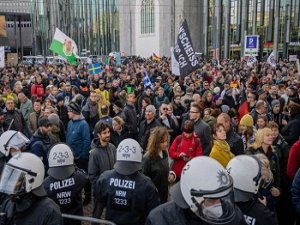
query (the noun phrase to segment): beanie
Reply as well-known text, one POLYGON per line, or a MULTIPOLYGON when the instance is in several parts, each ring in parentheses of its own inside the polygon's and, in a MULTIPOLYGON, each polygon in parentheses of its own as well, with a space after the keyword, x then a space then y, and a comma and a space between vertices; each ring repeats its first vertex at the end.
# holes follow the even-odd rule
POLYGON ((57 126, 59 126, 59 120, 60 122, 59 116, 55 113, 51 113, 48 117, 49 120, 51 124, 53 124, 57 126))
POLYGON ((80 115, 81 113, 81 106, 75 102, 71 101, 68 106, 68 111, 73 112, 75 114, 80 115))
POLYGON ((245 114, 247 115, 244 115, 240 121, 240 125, 249 126, 247 127, 252 127, 254 125, 254 121, 251 115, 249 114, 245 114))
POLYGON ((280 105, 280 101, 276 99, 272 101, 271 104, 272 108, 276 106, 276 105, 280 105))

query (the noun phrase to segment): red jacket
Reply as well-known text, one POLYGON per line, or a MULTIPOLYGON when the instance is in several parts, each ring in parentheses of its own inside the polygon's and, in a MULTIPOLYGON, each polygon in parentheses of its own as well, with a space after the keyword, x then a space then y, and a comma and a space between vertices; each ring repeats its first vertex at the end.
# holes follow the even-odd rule
POLYGON ((45 93, 44 88, 42 84, 38 84, 36 83, 32 85, 31 88, 31 96, 36 95, 38 99, 42 99, 42 98, 44 94, 45 93))
POLYGON ((298 140, 298 141, 294 143, 290 149, 289 154, 287 168, 287 172, 286 172, 288 177, 292 180, 294 179, 295 175, 300 167, 300 140, 298 140))
POLYGON ((202 155, 202 148, 201 143, 199 139, 193 135, 187 139, 183 134, 176 137, 171 146, 169 149, 169 155, 174 161, 173 165, 171 169, 175 172, 176 176, 179 177, 181 176, 181 172, 187 161, 184 160, 183 157, 179 157, 180 153, 184 152, 185 154, 191 158, 202 155))

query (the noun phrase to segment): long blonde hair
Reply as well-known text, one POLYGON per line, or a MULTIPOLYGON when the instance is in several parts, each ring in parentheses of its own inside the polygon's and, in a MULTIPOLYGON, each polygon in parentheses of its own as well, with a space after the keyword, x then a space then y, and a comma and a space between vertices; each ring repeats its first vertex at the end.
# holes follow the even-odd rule
POLYGON ((256 134, 255 142, 251 145, 249 146, 254 148, 256 149, 262 147, 263 141, 265 136, 271 134, 272 134, 272 130, 270 128, 264 127, 266 128, 260 129, 258 130, 256 134))
POLYGON ((162 149, 161 149, 160 145, 165 137, 169 138, 169 136, 167 128, 163 127, 156 127, 151 130, 150 137, 149 136, 146 152, 146 154, 151 156, 153 157, 157 157, 162 149))

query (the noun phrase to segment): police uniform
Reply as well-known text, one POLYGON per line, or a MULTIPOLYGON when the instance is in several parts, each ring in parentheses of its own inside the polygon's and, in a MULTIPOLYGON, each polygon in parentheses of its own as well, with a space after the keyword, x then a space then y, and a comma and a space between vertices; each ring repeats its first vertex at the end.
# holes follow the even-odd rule
POLYGON ((127 176, 119 174, 115 169, 103 173, 97 181, 95 187, 95 194, 96 198, 95 201, 99 202, 106 210, 105 219, 112 221, 119 225, 143 225, 149 212, 159 204, 159 196, 157 190, 151 180, 151 179, 139 172, 127 176))
POLYGON ((238 202, 236 203, 243 213, 246 221, 248 225, 274 225, 278 224, 275 213, 271 211, 265 206, 261 203, 256 200, 251 200, 247 202, 238 202))
MULTIPOLYGON (((88 180, 87 175, 83 170, 77 169, 71 176, 65 179, 59 180, 52 178, 54 177, 48 176, 44 181, 44 186, 47 192, 48 196, 56 202, 60 206, 62 213, 77 215, 83 215, 82 198, 82 190, 88 180)), ((71 224, 82 224, 73 220, 64 219, 64 225, 71 224)))

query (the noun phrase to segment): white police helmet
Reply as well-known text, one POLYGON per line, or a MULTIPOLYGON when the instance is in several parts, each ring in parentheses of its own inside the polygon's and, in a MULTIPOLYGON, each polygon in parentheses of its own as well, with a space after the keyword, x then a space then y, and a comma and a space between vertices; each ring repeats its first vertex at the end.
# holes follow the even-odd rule
POLYGON ((114 166, 115 170, 119 173, 123 175, 130 175, 140 170, 141 170, 142 154, 142 149, 140 145, 136 140, 128 138, 128 139, 123 140, 118 146, 116 154, 116 162, 114 166))
POLYGON ((31 192, 38 196, 47 195, 43 186, 44 175, 45 173, 44 166, 40 158, 34 154, 25 152, 26 153, 19 153, 12 157, 4 167, 1 177, 0 184, 0 192, 2 192, 11 195, 20 195, 31 192))
POLYGON ((242 202, 249 201, 258 191, 262 180, 261 177, 261 169, 260 162, 254 156, 246 155, 239 155, 230 160, 226 168, 229 174, 233 179, 234 193, 234 197, 236 202, 242 202))
POLYGON ((49 168, 47 172, 49 176, 53 177, 54 179, 61 180, 71 176, 74 172, 75 171, 74 158, 73 153, 71 149, 68 145, 61 143, 55 145, 50 149, 48 157, 49 168))
POLYGON ((232 179, 222 165, 214 159, 206 156, 200 156, 192 159, 185 165, 182 171, 180 183, 180 189, 184 199, 194 213, 204 221, 213 224, 220 224, 229 223, 235 219, 235 210, 233 200, 233 184, 232 179))
POLYGON ((13 148, 20 151, 22 150, 22 148, 29 144, 30 140, 23 134, 20 132, 13 130, 8 130, 1 135, 0 140, 0 152, 6 156, 8 156, 10 153, 10 149, 13 148))

